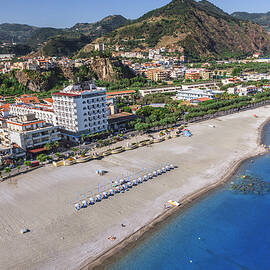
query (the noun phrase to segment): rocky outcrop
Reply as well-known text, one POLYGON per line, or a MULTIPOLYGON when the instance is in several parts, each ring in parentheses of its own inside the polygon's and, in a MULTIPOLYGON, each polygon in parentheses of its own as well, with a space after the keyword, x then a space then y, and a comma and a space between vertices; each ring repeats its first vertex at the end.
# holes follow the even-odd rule
POLYGON ((111 82, 117 81, 117 80, 125 78, 130 78, 135 77, 133 73, 128 67, 123 65, 120 60, 113 60, 109 58, 92 58, 88 60, 87 65, 92 72, 96 75, 96 77, 100 80, 111 82))
POLYGON ((46 91, 50 89, 56 84, 57 80, 57 76, 55 76, 54 72, 46 72, 46 74, 39 71, 29 71, 23 70, 25 71, 16 71, 15 76, 19 83, 20 83, 30 90, 34 92, 39 92, 46 91))

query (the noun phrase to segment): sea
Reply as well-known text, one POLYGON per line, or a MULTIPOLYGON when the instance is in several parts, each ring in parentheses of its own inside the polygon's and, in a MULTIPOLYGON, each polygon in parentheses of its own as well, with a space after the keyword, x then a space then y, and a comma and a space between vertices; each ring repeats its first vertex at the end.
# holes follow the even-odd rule
MULTIPOLYGON (((249 175, 270 184, 270 153, 245 161, 225 185, 211 192, 166 222, 144 239, 140 241, 129 250, 122 253, 107 269, 112 270, 149 270, 153 269, 160 270, 223 270, 270 270, 270 192, 263 195, 255 193, 243 194, 230 189, 232 182, 237 182, 244 175, 249 175)), ((263 128, 263 144, 270 145, 270 123, 263 128)))

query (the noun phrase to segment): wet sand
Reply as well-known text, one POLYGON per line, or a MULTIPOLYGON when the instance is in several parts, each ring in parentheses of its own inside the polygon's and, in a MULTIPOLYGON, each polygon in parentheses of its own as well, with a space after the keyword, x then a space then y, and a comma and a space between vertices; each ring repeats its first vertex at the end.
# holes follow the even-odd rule
POLYGON ((264 149, 259 142, 261 126, 270 117, 270 107, 264 107, 223 117, 217 119, 190 125, 194 137, 188 138, 182 137, 145 147, 107 157, 102 160, 93 161, 68 167, 55 168, 49 167, 40 169, 6 182, 0 183, 0 269, 90 269, 94 264, 87 265, 93 261, 99 262, 105 258, 100 256, 118 244, 125 245, 124 239, 133 234, 143 227, 147 229, 153 220, 158 218, 163 219, 166 211, 168 216, 170 211, 164 210, 164 204, 170 199, 191 201, 190 195, 197 193, 194 198, 214 186, 230 174, 240 161, 254 155, 263 153, 264 149), (172 163, 179 167, 174 170, 138 186, 123 194, 116 196, 76 213, 70 201, 76 201, 76 195, 92 189, 98 184, 103 185, 105 181, 118 177, 123 173, 137 173, 139 169, 155 167, 165 162, 172 163), (109 172, 104 176, 100 177, 95 174, 97 169, 103 169, 109 172), (20 229, 24 227, 31 229, 31 233, 20 235, 20 229), (116 237, 115 241, 107 240, 112 235, 116 237), (127 227, 120 227, 123 222, 127 227), (253 114, 257 114, 258 118, 254 118, 253 114), (216 128, 208 127, 215 124, 216 128))

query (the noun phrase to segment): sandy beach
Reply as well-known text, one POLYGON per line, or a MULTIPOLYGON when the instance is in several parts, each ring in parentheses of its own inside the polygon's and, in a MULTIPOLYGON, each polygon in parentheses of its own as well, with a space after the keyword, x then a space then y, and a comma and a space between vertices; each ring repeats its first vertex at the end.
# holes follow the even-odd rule
POLYGON ((190 138, 180 137, 149 146, 106 157, 101 160, 92 161, 67 167, 54 168, 50 166, 17 177, 0 184, 0 269, 89 269, 93 266, 85 267, 92 261, 164 213, 164 205, 169 199, 180 201, 197 192, 215 185, 231 173, 240 160, 262 153, 266 150, 259 144, 260 128, 270 116, 270 107, 266 106, 252 110, 190 125, 190 129, 194 135, 190 138), (132 174, 137 172, 142 168, 152 168, 164 163, 174 163, 178 168, 133 188, 128 192, 117 195, 92 206, 75 213, 72 203, 78 195, 88 191, 110 179, 118 178, 123 174, 132 174), (103 169, 109 172, 103 176, 96 176, 96 169, 103 169), (29 228, 31 232, 22 235, 19 230, 24 227, 29 228), (107 240, 110 235, 117 237, 115 241, 107 240), (259 118, 252 117, 255 113, 259 118), (208 126, 213 124, 215 128, 208 126), (122 228, 121 224, 127 225, 122 228))

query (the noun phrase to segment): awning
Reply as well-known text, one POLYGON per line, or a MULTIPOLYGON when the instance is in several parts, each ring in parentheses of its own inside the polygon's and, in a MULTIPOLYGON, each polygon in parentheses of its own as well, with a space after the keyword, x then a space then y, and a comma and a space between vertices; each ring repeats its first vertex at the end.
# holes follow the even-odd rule
POLYGON ((30 153, 37 153, 41 152, 46 151, 46 148, 44 147, 42 148, 41 148, 29 150, 30 153))

